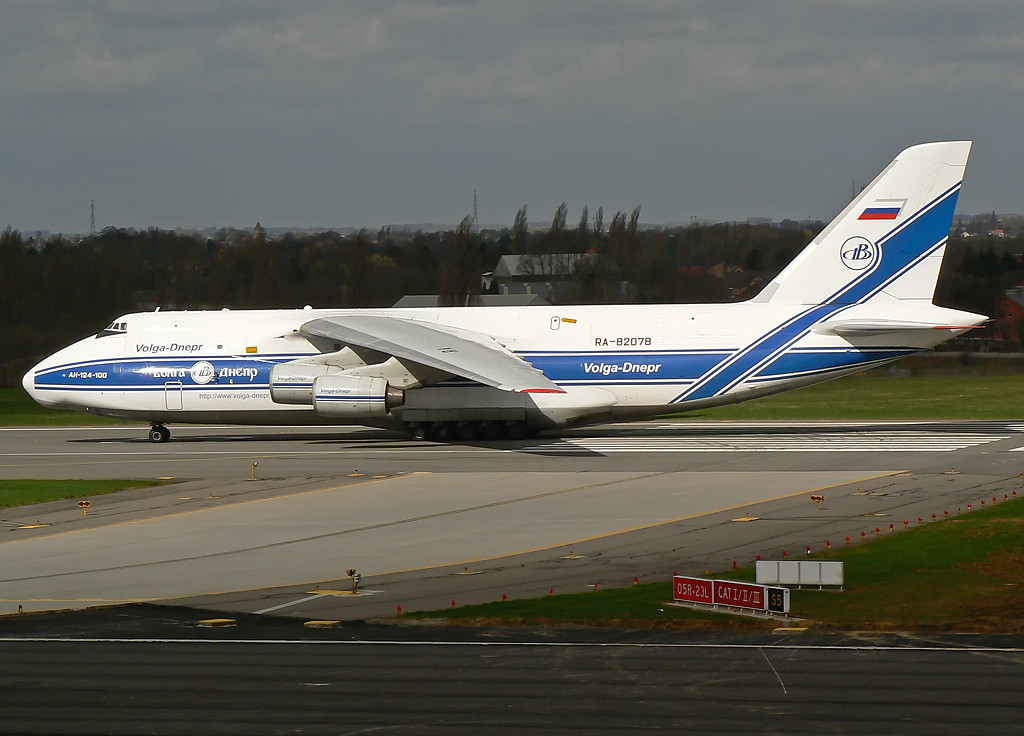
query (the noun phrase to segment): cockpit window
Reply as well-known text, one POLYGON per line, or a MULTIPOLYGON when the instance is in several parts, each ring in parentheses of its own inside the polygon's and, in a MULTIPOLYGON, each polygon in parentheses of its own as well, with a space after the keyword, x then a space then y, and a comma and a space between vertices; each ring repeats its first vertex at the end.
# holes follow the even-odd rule
POLYGON ((96 336, 98 338, 114 335, 122 335, 126 334, 128 326, 127 322, 123 321, 115 321, 99 332, 96 336))

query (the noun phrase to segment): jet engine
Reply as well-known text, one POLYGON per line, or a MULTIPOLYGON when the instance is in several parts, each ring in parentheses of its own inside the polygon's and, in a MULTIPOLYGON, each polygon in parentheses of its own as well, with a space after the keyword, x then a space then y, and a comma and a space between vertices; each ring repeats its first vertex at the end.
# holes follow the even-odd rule
MULTIPOLYGON (((324 364, 317 364, 294 361, 279 364, 272 367, 270 374, 270 391, 272 399, 275 403, 288 404, 310 405, 313 400, 313 384, 315 379, 332 371, 332 367, 324 364)), ((334 371, 340 370, 334 367, 334 371)))
POLYGON ((315 378, 313 382, 313 406, 317 413, 323 416, 342 418, 357 422, 386 416, 393 408, 404 404, 405 394, 403 390, 391 387, 386 379, 349 375, 324 375, 315 378))

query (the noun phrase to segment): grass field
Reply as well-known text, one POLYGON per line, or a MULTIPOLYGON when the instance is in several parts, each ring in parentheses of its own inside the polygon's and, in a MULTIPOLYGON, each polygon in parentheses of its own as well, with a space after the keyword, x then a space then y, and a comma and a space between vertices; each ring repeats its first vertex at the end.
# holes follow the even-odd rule
POLYGON ((742 420, 765 419, 849 419, 854 420, 907 419, 1016 419, 1024 417, 1024 376, 971 376, 860 377, 852 376, 769 397, 712 409, 677 415, 681 417, 742 420))
POLYGON ((76 498, 111 493, 133 488, 161 485, 161 481, 141 480, 0 480, 0 508, 25 505, 47 501, 76 498))
MULTIPOLYGON (((954 377, 923 376, 905 377, 849 377, 749 402, 676 415, 681 418, 746 420, 757 419, 809 420, 814 419, 847 419, 851 420, 908 419, 1024 419, 1024 376, 972 376, 954 377)), ((20 388, 1 388, 0 393, 0 426, 59 425, 65 426, 119 424, 123 421, 65 411, 47 409, 38 405, 20 388)))
MULTIPOLYGON (((1015 500, 979 510, 810 558, 844 561, 847 586, 844 592, 801 590, 792 591, 792 615, 816 622, 820 626, 850 629, 1007 632, 1024 630, 1024 500, 1015 500)), ((487 604, 418 614, 414 617, 451 619, 455 623, 573 623, 683 628, 742 627, 775 627, 777 622, 763 622, 664 606, 672 595, 670 582, 658 582, 626 588, 487 604)), ((753 580, 753 568, 722 574, 727 579, 753 580)))

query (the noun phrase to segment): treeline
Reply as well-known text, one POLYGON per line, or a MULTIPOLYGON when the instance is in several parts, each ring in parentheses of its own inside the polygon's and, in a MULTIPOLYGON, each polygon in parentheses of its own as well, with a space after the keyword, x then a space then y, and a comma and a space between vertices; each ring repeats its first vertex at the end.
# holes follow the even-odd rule
MULTIPOLYGON (((821 223, 772 225, 724 224, 666 229, 643 229, 639 209, 616 213, 606 221, 602 210, 582 212, 578 222, 567 223, 567 208, 562 204, 548 229, 529 229, 524 206, 509 229, 474 232, 470 217, 448 232, 394 232, 389 228, 343 235, 333 231, 268 238, 264 231, 223 231, 213 238, 153 229, 139 231, 111 228, 77 242, 55 236, 39 244, 8 228, 0 237, 0 366, 6 366, 6 381, 14 382, 31 361, 104 326, 120 314, 159 307, 163 309, 327 307, 386 307, 407 294, 437 294, 441 305, 472 304, 481 288, 481 274, 492 270, 503 254, 567 254, 578 259, 570 290, 559 292, 561 300, 576 303, 726 301, 750 296, 784 266, 820 229, 821 223)), ((952 240, 936 297, 939 303, 992 315, 1004 289, 1024 279, 1020 258, 1021 238, 1003 238, 997 251, 990 247, 979 250, 952 240)))
POLYGON ((1013 238, 990 238, 988 242, 999 243, 998 248, 993 245, 978 247, 966 244, 963 240, 950 239, 934 298, 935 304, 964 310, 997 318, 1001 316, 999 304, 1003 299, 1005 291, 1024 281, 1024 235, 1013 238))

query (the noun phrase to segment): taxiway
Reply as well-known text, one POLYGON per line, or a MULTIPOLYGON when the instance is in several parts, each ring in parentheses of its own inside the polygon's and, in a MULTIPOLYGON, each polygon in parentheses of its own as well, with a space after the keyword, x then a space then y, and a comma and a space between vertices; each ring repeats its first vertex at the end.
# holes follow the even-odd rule
POLYGON ((837 544, 914 520, 1021 490, 1023 427, 1013 422, 901 423, 741 423, 680 420, 593 427, 522 442, 457 445, 419 443, 386 432, 361 429, 175 427, 172 443, 151 445, 138 427, 0 429, 0 478, 171 478, 169 485, 95 497, 87 517, 69 500, 1 511, 0 611, 58 609, 157 600, 221 610, 315 618, 368 619, 405 611, 561 592, 666 578, 672 573, 728 570, 734 560, 747 564, 758 554, 769 557, 837 544), (349 567, 363 573, 362 596, 345 595, 349 567), (825 495, 819 509, 809 499, 811 493, 825 495))

